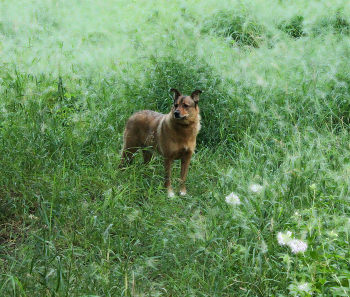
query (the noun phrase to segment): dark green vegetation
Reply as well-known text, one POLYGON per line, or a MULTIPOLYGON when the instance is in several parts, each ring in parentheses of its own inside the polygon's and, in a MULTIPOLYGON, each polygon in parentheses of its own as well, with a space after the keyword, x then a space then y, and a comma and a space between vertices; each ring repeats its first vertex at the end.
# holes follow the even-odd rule
MULTIPOLYGON (((348 296, 350 288, 349 235, 350 231, 349 160, 350 75, 349 6, 346 1, 295 1, 291 4, 284 1, 224 2, 209 1, 192 4, 162 2, 72 1, 40 1, 34 3, 3 1, 0 5, 0 296, 288 296, 348 296), (137 158, 136 163, 123 171, 117 170, 125 121, 135 111, 145 108, 167 113, 172 102, 169 91, 172 86, 188 94, 196 88, 204 91, 200 99, 202 127, 188 177, 188 196, 169 199, 164 192, 162 160, 156 157, 147 167, 137 158), (288 230, 309 244, 305 254, 292 254, 289 248, 278 244, 276 234, 288 230), (240 197, 241 205, 232 206, 224 200, 232 191, 240 197), (250 185, 264 186, 258 194, 250 190, 250 185)), ((172 171, 176 180, 179 175, 179 162, 172 171)))

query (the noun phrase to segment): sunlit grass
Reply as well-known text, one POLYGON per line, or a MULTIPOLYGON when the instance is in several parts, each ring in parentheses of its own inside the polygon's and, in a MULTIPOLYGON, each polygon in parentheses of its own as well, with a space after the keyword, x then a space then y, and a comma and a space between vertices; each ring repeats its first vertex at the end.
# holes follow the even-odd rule
MULTIPOLYGON (((153 1, 124 2, 116 1, 6 1, 0 4, 0 171, 0 296, 288 296, 346 296, 349 292, 349 235, 350 225, 349 172, 350 63, 349 38, 350 11, 346 1, 278 2, 274 1, 236 2, 198 1, 194 3, 153 1), (200 101, 202 127, 188 177, 188 196, 168 199, 163 188, 163 171, 161 158, 157 157, 146 167, 139 156, 125 171, 118 170, 125 121, 135 111, 145 108, 167 113, 171 104, 170 87, 175 87, 187 94, 197 88, 203 91, 200 101), (279 232, 292 232, 292 238, 306 243, 295 253, 298 241, 291 248, 278 242, 279 232)), ((176 162, 173 169, 174 187, 179 188, 180 163, 176 162)))

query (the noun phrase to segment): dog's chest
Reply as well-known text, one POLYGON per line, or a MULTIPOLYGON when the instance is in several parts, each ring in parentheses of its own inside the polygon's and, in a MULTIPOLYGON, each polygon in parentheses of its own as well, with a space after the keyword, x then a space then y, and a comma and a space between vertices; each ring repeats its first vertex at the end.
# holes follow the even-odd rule
POLYGON ((184 147, 179 147, 178 152, 180 154, 184 154, 188 152, 193 151, 187 146, 182 146, 184 147))
POLYGON ((194 152, 188 147, 179 147, 175 150, 173 150, 172 154, 174 159, 180 159, 184 157, 185 155, 189 153, 191 154, 194 152))

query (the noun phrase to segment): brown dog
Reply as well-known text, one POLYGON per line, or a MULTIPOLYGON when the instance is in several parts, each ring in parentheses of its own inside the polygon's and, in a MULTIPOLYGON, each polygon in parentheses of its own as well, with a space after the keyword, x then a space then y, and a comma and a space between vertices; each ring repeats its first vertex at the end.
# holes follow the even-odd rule
POLYGON ((163 114, 148 110, 141 111, 134 114, 127 121, 123 137, 124 141, 122 155, 122 160, 121 167, 126 162, 130 162, 134 154, 138 149, 142 149, 144 161, 146 163, 151 160, 153 152, 152 148, 159 152, 164 158, 165 180, 165 184, 169 197, 174 196, 171 186, 171 165, 174 160, 181 159, 181 182, 180 195, 186 195, 186 187, 185 183, 191 158, 196 146, 196 137, 200 129, 200 119, 198 103, 201 91, 196 90, 189 96, 185 96, 175 89, 171 89, 174 94, 174 103, 169 114, 163 114))

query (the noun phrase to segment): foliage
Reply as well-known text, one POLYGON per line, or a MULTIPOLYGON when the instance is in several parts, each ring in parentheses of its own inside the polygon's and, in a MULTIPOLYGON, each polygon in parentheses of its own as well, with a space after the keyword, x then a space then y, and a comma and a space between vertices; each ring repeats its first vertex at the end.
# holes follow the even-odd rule
POLYGON ((295 38, 299 38, 303 36, 304 32, 303 31, 303 26, 302 24, 304 19, 303 16, 298 15, 294 15, 289 21, 282 21, 279 25, 278 27, 283 31, 289 35, 295 38))
POLYGON ((348 16, 344 15, 344 14, 341 9, 340 9, 335 12, 335 13, 323 15, 323 16, 318 17, 313 26, 312 31, 316 34, 323 34, 323 33, 328 31, 333 32, 336 34, 349 35, 350 33, 350 20, 348 16))
MULTIPOLYGON (((348 35, 349 9, 340 1, 296 1, 292 4, 272 1, 240 2, 223 1, 218 9, 216 1, 199 1, 191 3, 164 2, 72 1, 4 1, 0 2, 0 169, 0 296, 331 296, 348 296, 350 288, 349 255, 350 206, 349 191, 350 53, 348 35), (202 127, 188 177, 188 196, 167 199, 163 186, 162 159, 156 156, 148 166, 141 164, 141 158, 124 170, 118 170, 125 121, 134 112, 145 108, 167 113, 173 101, 169 90, 172 86, 187 94, 196 89, 202 90, 199 104, 202 117, 202 127), (298 253, 287 244, 279 245, 279 233, 304 244, 298 253)), ((178 189, 180 164, 176 162, 174 170, 174 189, 178 189)))
POLYGON ((248 46, 258 48, 264 40, 264 36, 266 32, 266 28, 256 20, 253 16, 241 11, 219 11, 204 22, 202 31, 205 33, 209 33, 212 32, 217 35, 225 38, 229 41, 234 42, 241 46, 248 46))

